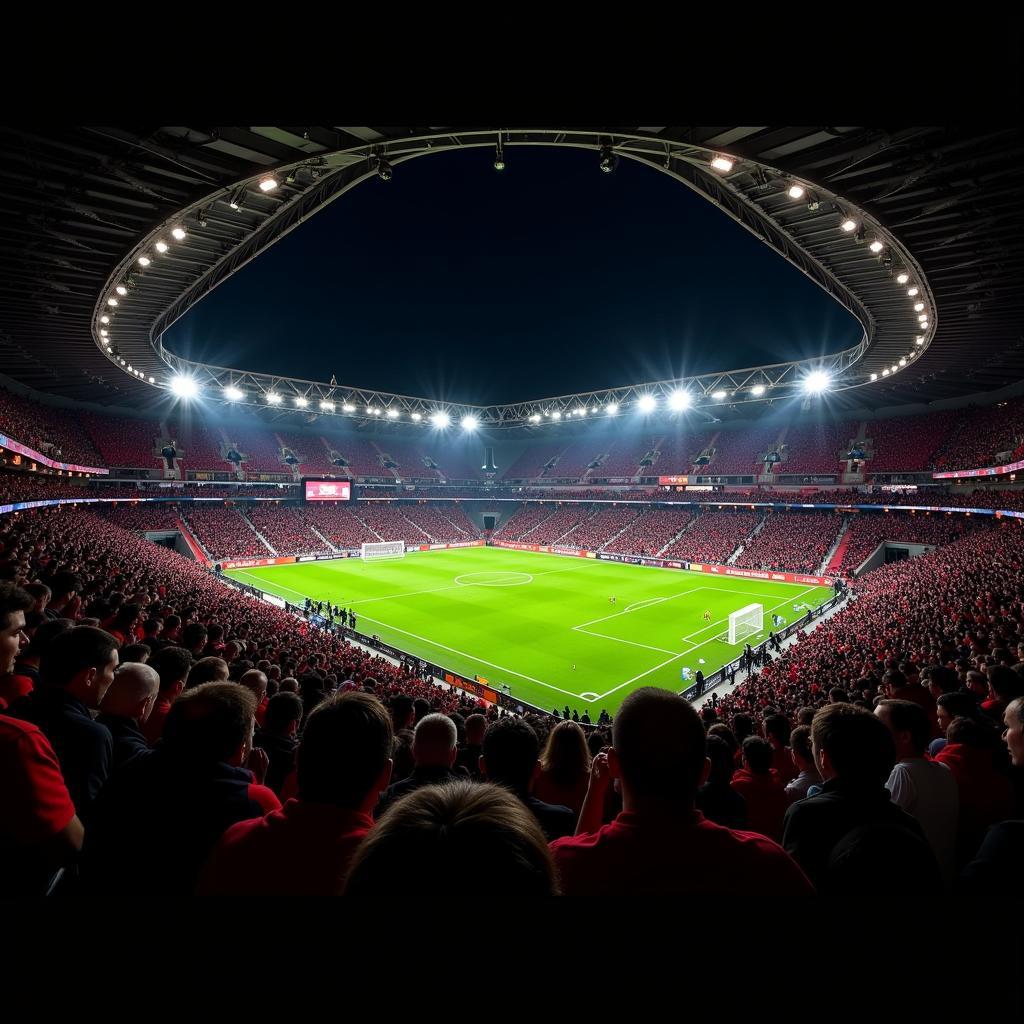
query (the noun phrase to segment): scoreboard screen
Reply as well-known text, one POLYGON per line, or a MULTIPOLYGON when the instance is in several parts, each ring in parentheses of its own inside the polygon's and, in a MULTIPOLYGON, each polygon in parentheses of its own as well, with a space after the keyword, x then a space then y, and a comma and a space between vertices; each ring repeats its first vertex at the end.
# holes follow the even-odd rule
POLYGON ((304 494, 306 502, 325 501, 349 501, 351 493, 351 482, 347 480, 318 480, 306 479, 304 483, 304 494))

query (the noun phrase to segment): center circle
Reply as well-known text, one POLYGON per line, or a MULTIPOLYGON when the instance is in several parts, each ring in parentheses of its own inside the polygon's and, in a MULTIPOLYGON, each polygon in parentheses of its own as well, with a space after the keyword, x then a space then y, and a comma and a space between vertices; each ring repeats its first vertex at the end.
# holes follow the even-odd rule
POLYGON ((482 586, 501 587, 525 585, 533 581, 533 576, 528 573, 504 571, 483 571, 463 574, 456 577, 454 581, 459 586, 482 586))

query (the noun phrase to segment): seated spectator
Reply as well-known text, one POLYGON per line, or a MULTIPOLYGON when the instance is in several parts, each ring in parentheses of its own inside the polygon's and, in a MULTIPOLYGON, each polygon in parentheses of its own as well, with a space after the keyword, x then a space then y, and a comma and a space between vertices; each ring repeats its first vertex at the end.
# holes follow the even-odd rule
MULTIPOLYGON (((814 760, 824 782, 821 794, 792 803, 785 816, 783 845, 812 880, 821 895, 836 895, 843 891, 840 879, 849 881, 851 857, 859 849, 868 863, 878 856, 879 847, 893 854, 886 880, 888 890, 933 896, 942 879, 937 864, 918 822, 894 803, 885 785, 896 756, 892 732, 870 712, 850 704, 836 703, 817 711, 810 731, 814 760), (910 840, 902 832, 912 833, 910 840), (831 860, 836 851, 837 863, 831 860)), ((877 886, 877 876, 871 875, 860 884, 877 886)))
POLYGON ((95 720, 108 728, 113 738, 113 757, 111 770, 115 771, 136 756, 150 754, 150 748, 142 731, 142 727, 150 715, 158 696, 160 684, 160 678, 156 670, 149 666, 137 663, 121 664, 115 673, 113 681, 101 700, 99 714, 95 720))
POLYGON ((269 762, 265 784, 279 795, 285 780, 295 768, 295 755, 298 744, 296 739, 298 726, 303 714, 302 702, 295 693, 278 693, 269 699, 263 728, 257 730, 255 744, 266 752, 269 762))
POLYGON ((709 735, 707 739, 707 755, 710 765, 710 771, 706 781, 699 790, 696 799, 696 807, 709 820, 730 829, 743 830, 747 828, 746 800, 730 785, 735 771, 731 747, 718 735, 709 735))
POLYGON ((457 753, 457 733, 454 722, 444 714, 427 714, 417 722, 412 747, 412 753, 415 766, 408 777, 389 786, 381 796, 374 815, 379 821, 393 802, 422 786, 444 783, 456 777, 452 769, 457 753))
POLYGON ((1006 665, 994 664, 987 667, 986 671, 989 690, 989 697, 981 703, 981 709, 995 721, 1002 721, 1006 709, 1013 700, 1024 694, 1024 686, 1019 675, 1006 665))
POLYGON ((589 783, 591 759, 586 737, 580 725, 572 722, 560 722, 549 733, 540 760, 540 768, 533 786, 533 793, 538 799, 547 803, 569 807, 578 818, 589 783))
POLYGON ((790 803, 805 798, 811 785, 820 786, 822 780, 814 760, 811 741, 811 728, 806 725, 801 725, 792 731, 790 738, 792 760, 797 773, 795 778, 785 788, 786 797, 790 803))
POLYGON ((791 728, 789 721, 784 715, 773 714, 765 717, 764 724, 765 736, 772 748, 772 767, 781 783, 785 786, 796 777, 797 772, 789 748, 791 728))
POLYGON ((666 690, 647 686, 628 695, 613 723, 613 746, 594 759, 589 790, 577 835, 553 842, 552 849, 565 894, 590 897, 715 894, 719 898, 747 898, 752 890, 764 893, 784 903, 812 895, 812 888, 798 867, 776 844, 760 835, 728 829, 709 821, 694 807, 697 791, 707 777, 706 741, 700 717, 689 702, 666 690), (624 810, 609 824, 590 831, 589 808, 602 805, 612 777, 620 781, 624 810))
POLYGON ((391 703, 391 711, 393 726, 393 730, 396 735, 403 730, 412 730, 415 725, 415 711, 412 698, 403 694, 394 697, 391 703))
POLYGON ((525 805, 537 820, 549 840, 572 835, 577 819, 576 813, 564 805, 549 804, 532 794, 532 786, 541 767, 538 760, 539 742, 535 730, 525 720, 507 715, 489 725, 484 737, 480 768, 486 780, 510 789, 525 805))
POLYGON ((154 745, 159 739, 173 703, 184 690, 187 679, 191 678, 192 655, 183 647, 167 646, 158 651, 152 662, 151 666, 158 674, 160 682, 158 697, 150 714, 142 725, 143 734, 150 745, 154 745))
MULTIPOLYGON (((1000 822, 989 829, 975 857, 962 872, 959 880, 961 892, 987 906, 997 906, 1017 891, 1020 883, 1020 868, 1024 860, 1024 820, 1016 819, 1000 822)), ((1005 730, 1003 735, 1013 766, 1018 770, 1024 767, 1024 698, 1017 698, 1011 702, 1004 713, 1005 730)))
MULTIPOLYGON (((472 779, 482 779, 479 764, 479 759, 481 755, 483 738, 487 727, 487 721, 483 714, 472 714, 465 720, 465 744, 460 747, 456 760, 456 766, 464 768, 472 779)), ((410 715, 412 710, 410 701, 409 709, 410 715)))
POLYGON ((227 662, 219 657, 203 657, 192 663, 187 680, 186 689, 191 689, 209 682, 226 682, 229 678, 229 668, 227 662))
POLYGON ((558 887, 551 855, 537 821, 514 795, 499 786, 458 780, 444 785, 423 786, 398 801, 359 847, 352 862, 344 890, 346 895, 376 898, 394 894, 397 878, 416 892, 440 879, 456 877, 463 864, 486 864, 499 880, 505 898, 557 895, 558 887))
MULTIPOLYGON (((298 752, 298 797, 262 818, 241 822, 228 829, 208 861, 197 890, 199 894, 252 895, 338 895, 354 853, 373 826, 372 811, 390 779, 392 734, 390 715, 375 697, 354 691, 328 697, 309 717, 298 752)), ((268 704, 267 725, 280 715, 278 701, 283 697, 299 701, 293 694, 277 694, 268 704)))
POLYGON ((959 807, 957 846, 959 864, 964 864, 978 849, 989 827, 1014 816, 1015 804, 1013 789, 1007 777, 996 768, 993 758, 994 736, 989 726, 968 718, 956 718, 948 727, 946 745, 934 759, 949 769, 958 787, 959 807))
POLYGON ((55 637, 41 657, 41 685, 10 708, 11 715, 36 724, 47 737, 57 756, 65 782, 79 816, 87 823, 89 809, 110 771, 113 743, 110 731, 91 717, 90 710, 98 708, 119 664, 115 639, 96 627, 78 626, 55 637))
POLYGON ((121 647, 119 654, 121 664, 132 663, 146 664, 152 652, 148 645, 141 643, 129 644, 121 647))
POLYGON ((980 710, 978 702, 973 694, 960 691, 941 694, 936 700, 936 712, 938 725, 941 732, 941 736, 931 741, 928 748, 929 755, 934 758, 945 746, 947 742, 946 733, 953 720, 958 717, 969 718, 974 718, 978 716, 980 710))
POLYGON ((267 692, 268 684, 268 679, 265 673, 258 669, 249 669, 239 677, 239 683, 252 691, 256 697, 257 701, 256 718, 257 726, 262 727, 268 702, 267 692))
POLYGON ((113 899, 134 898, 157 887, 163 900, 192 894, 200 871, 215 844, 231 825, 264 814, 251 792, 253 784, 250 773, 242 767, 249 755, 254 727, 255 698, 249 690, 232 683, 212 683, 182 693, 173 704, 166 721, 161 742, 150 756, 135 758, 113 775, 96 802, 94 818, 89 823, 83 854, 83 881, 87 889, 113 899))
POLYGON ((783 785, 772 767, 773 751, 769 742, 755 735, 745 738, 742 746, 743 766, 733 774, 731 786, 745 800, 747 813, 748 830, 767 836, 778 842, 782 837, 782 826, 788 803, 783 785))
POLYGON ((31 692, 33 688, 39 685, 39 669, 42 653, 54 637, 72 628, 75 624, 69 619, 61 618, 42 622, 33 632, 29 641, 17 654, 11 671, 0 676, 0 701, 6 701, 7 706, 12 705, 15 701, 31 692))
POLYGON ((918 821, 935 855, 947 883, 952 882, 956 864, 956 843, 959 799, 956 782, 947 766, 926 760, 924 756, 931 732, 927 713, 918 703, 899 700, 883 700, 875 710, 875 714, 892 731, 897 759, 886 785, 894 802, 918 821))

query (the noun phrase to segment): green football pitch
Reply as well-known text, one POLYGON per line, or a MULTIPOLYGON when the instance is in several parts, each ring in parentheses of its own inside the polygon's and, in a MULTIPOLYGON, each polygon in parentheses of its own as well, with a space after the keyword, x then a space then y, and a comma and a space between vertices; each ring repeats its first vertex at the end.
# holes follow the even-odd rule
POLYGON ((229 576, 300 605, 305 597, 351 608, 357 615, 357 630, 464 676, 485 678, 491 686, 509 685, 514 696, 547 710, 566 705, 589 710, 594 720, 602 708, 613 713, 632 689, 651 684, 679 691, 687 686, 681 670, 713 672, 740 654, 743 645, 726 643, 728 614, 755 602, 764 606, 765 631, 749 641, 764 639, 774 612, 790 622, 832 596, 831 588, 745 579, 485 547, 409 553, 404 559, 366 562, 356 558, 227 571, 229 576))

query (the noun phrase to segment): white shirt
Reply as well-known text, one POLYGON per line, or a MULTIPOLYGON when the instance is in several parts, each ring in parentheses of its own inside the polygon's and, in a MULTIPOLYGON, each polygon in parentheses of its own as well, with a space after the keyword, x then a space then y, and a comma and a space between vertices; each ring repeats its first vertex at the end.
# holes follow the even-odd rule
POLYGON ((894 802, 918 821, 948 883, 953 880, 956 867, 956 837, 959 807, 959 797, 957 784, 951 772, 944 764, 919 758, 902 760, 895 765, 886 784, 894 802))

